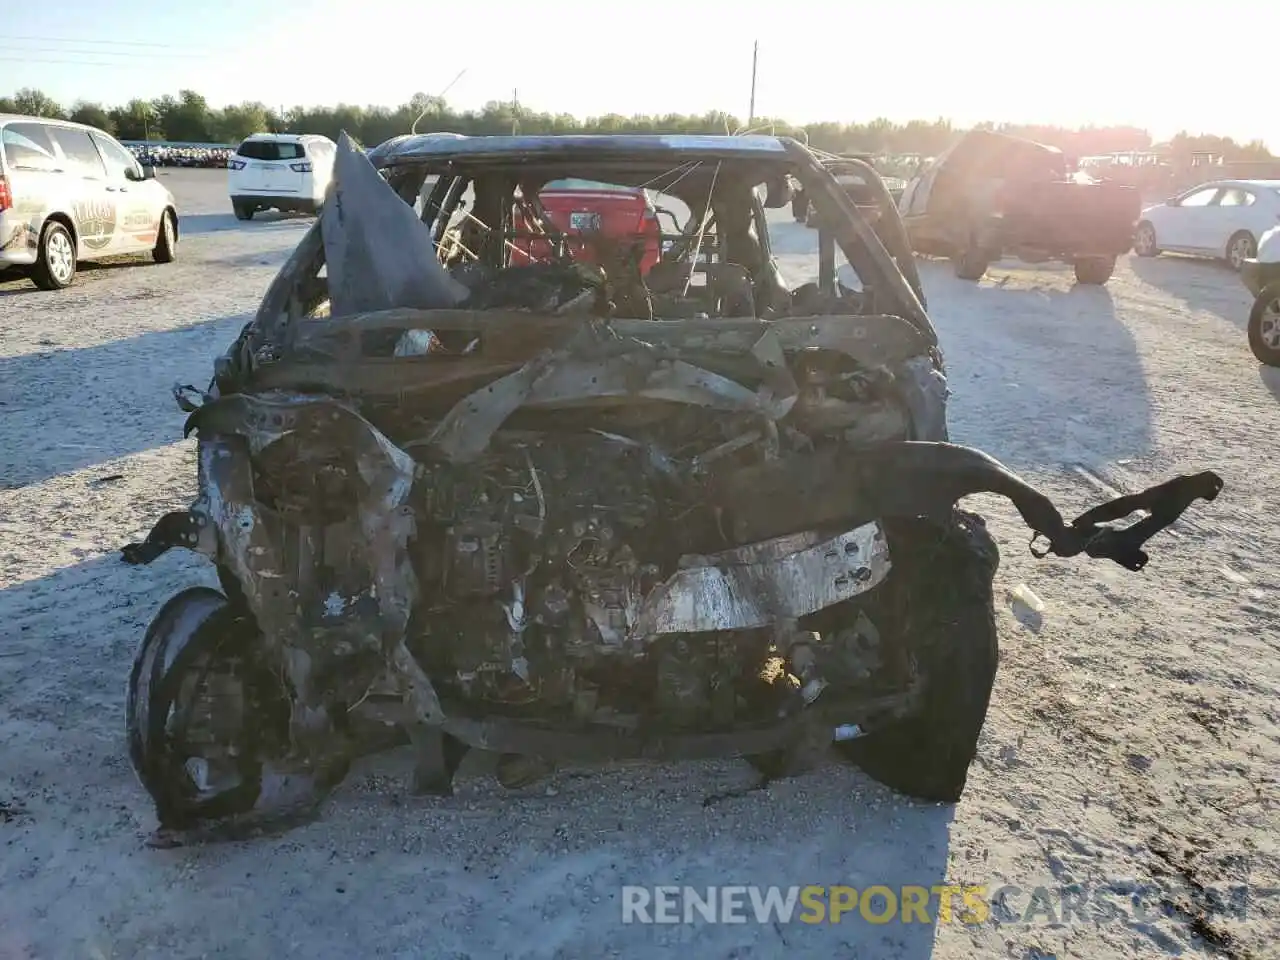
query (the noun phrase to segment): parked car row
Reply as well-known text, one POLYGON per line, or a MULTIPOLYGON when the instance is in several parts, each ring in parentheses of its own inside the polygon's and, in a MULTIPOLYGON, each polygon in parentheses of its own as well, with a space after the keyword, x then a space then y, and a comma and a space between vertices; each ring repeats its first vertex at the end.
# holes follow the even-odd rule
POLYGON ((1219 259, 1238 272, 1255 299, 1248 323, 1248 342, 1255 357, 1264 364, 1280 367, 1280 179, 1234 179, 1203 182, 1158 204, 1141 209, 1135 187, 1071 173, 1063 155, 1054 148, 1002 134, 972 130, 908 183, 898 206, 914 252, 950 257, 960 278, 979 280, 993 260, 1008 254, 1027 261, 1064 260, 1073 264, 1078 282, 1100 284, 1110 279, 1118 256, 1131 251, 1140 257, 1155 257, 1166 251, 1219 259))
POLYGON ((233 151, 230 147, 199 147, 141 144, 126 144, 141 163, 159 167, 204 168, 224 168, 233 151))

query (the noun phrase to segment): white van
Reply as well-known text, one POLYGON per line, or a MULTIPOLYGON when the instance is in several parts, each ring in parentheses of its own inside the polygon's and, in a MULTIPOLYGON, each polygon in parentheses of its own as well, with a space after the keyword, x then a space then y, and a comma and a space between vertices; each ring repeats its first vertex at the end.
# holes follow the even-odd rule
POLYGON ((327 194, 332 178, 336 147, 333 141, 318 135, 274 134, 254 134, 244 140, 228 163, 229 193, 235 215, 240 220, 250 220, 256 211, 270 209, 311 213, 318 212, 327 194))
POLYGON ((173 194, 155 178, 154 167, 141 165, 125 147, 102 130, 76 123, 18 115, 0 114, 0 270, 11 267, 25 271, 37 286, 48 291, 65 288, 73 282, 78 262, 122 254, 149 252, 157 263, 169 263, 177 257, 178 217, 173 194))

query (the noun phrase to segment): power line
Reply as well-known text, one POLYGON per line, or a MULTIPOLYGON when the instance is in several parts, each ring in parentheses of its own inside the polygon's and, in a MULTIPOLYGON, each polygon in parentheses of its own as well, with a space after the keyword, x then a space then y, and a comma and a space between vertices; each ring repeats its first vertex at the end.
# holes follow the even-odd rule
POLYGON ((140 62, 150 61, 158 57, 192 60, 208 59, 218 55, 207 53, 160 52, 146 51, 85 50, 31 47, 0 42, 0 49, 11 53, 3 58, 8 59, 13 53, 63 56, 116 57, 128 57, 140 62))
POLYGON ((0 62, 7 62, 27 64, 35 63, 71 65, 82 67, 96 67, 140 69, 147 67, 146 61, 139 60, 135 63, 120 61, 94 62, 79 60, 70 60, 5 56, 0 56, 0 62))
POLYGON ((41 36, 13 35, 7 35, 5 39, 37 42, 60 43, 77 43, 99 45, 164 48, 169 49, 185 47, 191 49, 199 49, 198 45, 135 41, 107 40, 87 38, 65 38, 41 36))

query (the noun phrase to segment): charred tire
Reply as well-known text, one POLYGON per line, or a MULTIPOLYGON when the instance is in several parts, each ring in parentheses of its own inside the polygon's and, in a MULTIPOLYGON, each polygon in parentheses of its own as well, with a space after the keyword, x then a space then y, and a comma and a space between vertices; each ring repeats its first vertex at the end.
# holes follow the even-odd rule
POLYGON ((887 627, 914 660, 924 686, 916 714, 855 740, 838 743, 837 748, 875 779, 906 795, 932 802, 957 802, 963 791, 985 719, 997 669, 998 651, 992 584, 999 559, 998 550, 980 517, 957 510, 948 530, 925 521, 908 521, 890 525, 887 532, 896 567, 884 586, 885 616, 876 619, 882 631, 887 627))
POLYGON ((1158 244, 1154 226, 1149 221, 1141 221, 1135 232, 1133 250, 1139 257, 1157 257, 1161 252, 1158 244))
POLYGON ((161 828, 183 828, 201 819, 228 816, 251 810, 261 789, 261 767, 256 746, 271 724, 253 709, 267 676, 254 677, 243 656, 257 633, 253 622, 216 590, 200 587, 185 590, 168 600, 149 626, 131 670, 126 709, 127 736, 130 758, 139 779, 153 799, 161 828), (214 720, 219 734, 227 734, 235 741, 233 782, 224 789, 211 790, 197 783, 203 776, 190 764, 189 737, 200 725, 192 722, 201 708, 223 710, 214 720))
POLYGON ((1078 260, 1074 262, 1074 271, 1077 282, 1083 285, 1103 285, 1109 281, 1113 275, 1116 264, 1116 257, 1096 257, 1078 260))
POLYGON ((241 201, 233 201, 233 211, 237 220, 244 221, 252 220, 256 208, 252 205, 241 201))
POLYGON ((1257 255, 1257 241, 1249 231, 1239 231, 1228 240, 1225 258, 1227 263, 1233 270, 1238 272, 1242 267, 1244 261, 1257 255))
POLYGON ((74 279, 76 271, 76 243, 69 230, 60 222, 51 219, 46 222, 40 237, 37 259, 31 270, 31 280, 42 290, 59 290, 70 286, 74 279))
POLYGON ((990 264, 990 260, 987 254, 977 246, 969 246, 952 258, 955 275, 961 279, 975 281, 980 280, 985 274, 990 264))
POLYGON ((1266 365, 1280 368, 1280 282, 1275 282, 1263 288, 1256 300, 1251 311, 1248 323, 1248 339, 1250 348, 1257 360, 1266 365))
POLYGON ((176 220, 172 211, 166 210, 163 214, 160 224, 156 244, 152 252, 153 260, 157 263, 167 264, 177 260, 177 231, 176 220))

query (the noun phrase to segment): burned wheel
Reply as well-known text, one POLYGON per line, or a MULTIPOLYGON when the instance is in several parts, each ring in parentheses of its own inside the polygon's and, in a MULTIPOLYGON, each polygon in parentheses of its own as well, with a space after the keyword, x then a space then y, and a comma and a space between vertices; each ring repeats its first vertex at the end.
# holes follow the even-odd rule
POLYGON ((874 778, 907 795, 934 802, 955 802, 961 797, 985 719, 997 668, 998 653, 992 587, 999 551, 980 517, 957 510, 952 524, 945 530, 925 521, 898 522, 887 528, 895 569, 884 585, 883 613, 877 622, 913 660, 924 684, 917 710, 908 718, 871 732, 867 736, 837 744, 837 748, 874 778))
POLYGON ((153 798, 161 828, 183 828, 201 819, 229 816, 252 809, 261 787, 260 743, 271 734, 271 717, 262 711, 272 680, 254 667, 248 656, 256 630, 249 616, 236 610, 221 592, 204 587, 185 590, 167 601, 150 625, 133 664, 127 699, 127 730, 130 758, 142 784, 153 798))

